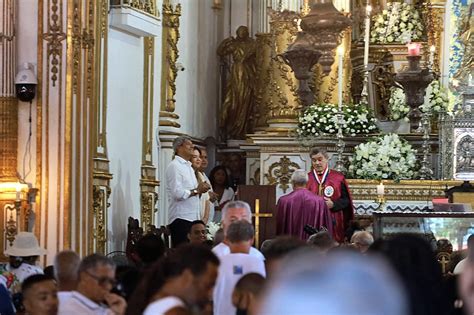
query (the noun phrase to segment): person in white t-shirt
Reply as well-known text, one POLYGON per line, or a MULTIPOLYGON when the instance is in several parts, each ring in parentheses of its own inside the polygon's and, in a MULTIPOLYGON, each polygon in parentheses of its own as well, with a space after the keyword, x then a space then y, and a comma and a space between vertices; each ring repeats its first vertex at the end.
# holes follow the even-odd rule
MULTIPOLYGON (((244 220, 251 223, 252 217, 251 209, 249 204, 243 201, 231 201, 226 204, 222 210, 222 227, 225 235, 224 241, 215 246, 212 250, 220 259, 222 256, 230 253, 229 242, 227 239, 227 230, 232 222, 240 220, 244 220)), ((258 258, 264 261, 265 259, 262 253, 255 248, 251 246, 249 254, 258 258)))
POLYGON ((249 254, 249 252, 254 240, 254 229, 251 223, 245 220, 231 222, 227 230, 226 239, 231 252, 220 257, 219 274, 214 291, 213 300, 214 315, 221 315, 236 314, 236 309, 232 303, 232 295, 235 285, 241 277, 249 273, 258 273, 265 277, 265 268, 263 260, 249 254))

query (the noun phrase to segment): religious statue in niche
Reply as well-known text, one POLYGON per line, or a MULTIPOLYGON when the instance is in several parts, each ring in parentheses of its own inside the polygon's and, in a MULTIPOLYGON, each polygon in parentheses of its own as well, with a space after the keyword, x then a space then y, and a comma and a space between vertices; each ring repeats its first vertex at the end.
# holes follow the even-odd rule
POLYGON ((459 37, 462 42, 464 47, 462 63, 458 71, 454 76, 455 82, 455 87, 459 87, 474 86, 474 3, 472 3, 466 13, 462 20, 460 30, 459 37))
POLYGON ((236 32, 236 38, 231 36, 223 41, 219 46, 216 53, 222 58, 228 56, 232 56, 232 63, 230 67, 230 73, 227 81, 224 101, 220 118, 220 127, 224 131, 227 138, 234 139, 244 139, 250 125, 249 121, 255 92, 256 82, 256 41, 249 36, 249 29, 245 26, 240 26, 236 32))
POLYGON ((457 160, 456 167, 456 173, 463 172, 474 172, 474 140, 471 135, 467 135, 462 137, 457 146, 456 151, 457 160))

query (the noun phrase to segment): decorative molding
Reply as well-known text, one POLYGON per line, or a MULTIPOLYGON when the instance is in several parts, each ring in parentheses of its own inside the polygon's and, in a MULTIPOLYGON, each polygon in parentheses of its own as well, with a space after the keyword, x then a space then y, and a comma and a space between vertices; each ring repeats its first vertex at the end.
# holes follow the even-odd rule
POLYGON ((292 175, 295 170, 301 168, 297 163, 293 162, 285 155, 278 161, 280 162, 275 162, 270 165, 267 172, 264 176, 268 181, 268 185, 274 185, 278 184, 279 188, 283 190, 285 194, 290 186, 290 180, 292 175))
POLYGON ((156 0, 111 0, 110 7, 113 8, 130 8, 137 11, 148 14, 149 15, 153 17, 159 17, 159 13, 156 7, 156 0))
POLYGON ((93 223, 93 231, 92 235, 95 241, 92 251, 103 254, 107 254, 107 210, 110 205, 109 198, 111 193, 111 189, 107 186, 93 185, 92 191, 93 197, 93 204, 92 202, 94 220, 93 223))
MULTIPOLYGON (((462 181, 454 181, 450 180, 446 181, 442 180, 403 180, 398 183, 390 180, 385 180, 383 181, 385 188, 385 196, 386 200, 407 201, 422 201, 429 202, 434 198, 444 198, 446 187, 450 187, 462 184, 462 181)), ((377 196, 376 186, 381 182, 374 180, 348 179, 347 181, 351 191, 351 194, 354 200, 376 200, 377 196)))
POLYGON ((174 114, 175 106, 176 80, 178 71, 177 64, 177 60, 179 56, 179 52, 177 44, 180 37, 179 26, 180 26, 181 4, 178 3, 175 7, 171 4, 165 2, 162 7, 163 17, 162 50, 162 62, 161 85, 161 108, 159 125, 165 127, 179 128, 180 124, 175 120, 180 119, 178 115, 174 114), (170 112, 175 115, 171 117, 170 112))
POLYGON ((62 9, 63 3, 58 4, 58 0, 51 0, 50 9, 50 13, 49 11, 50 18, 48 22, 47 32, 43 34, 43 40, 47 42, 47 57, 49 66, 50 76, 51 81, 53 86, 55 86, 58 79, 58 72, 61 71, 62 65, 63 45, 63 41, 67 38, 66 34, 63 30, 63 18, 62 9))
POLYGON ((144 61, 143 82, 144 86, 143 93, 143 112, 142 147, 142 154, 141 177, 140 182, 141 226, 145 232, 154 224, 154 217, 158 195, 156 192, 156 187, 159 186, 159 181, 156 180, 156 169, 153 164, 153 134, 154 126, 153 121, 154 75, 155 41, 151 36, 144 38, 144 61))

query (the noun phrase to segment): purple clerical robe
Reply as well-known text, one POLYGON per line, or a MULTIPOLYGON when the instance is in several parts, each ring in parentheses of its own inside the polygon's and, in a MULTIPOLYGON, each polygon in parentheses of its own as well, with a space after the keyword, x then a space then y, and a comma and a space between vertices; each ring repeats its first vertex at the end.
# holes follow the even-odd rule
POLYGON ((313 193, 305 188, 298 188, 287 195, 283 196, 278 200, 277 207, 276 221, 277 227, 277 235, 290 235, 306 240, 309 236, 303 229, 305 225, 310 225, 318 229, 325 226, 332 235, 333 229, 333 224, 330 212, 323 198, 313 193))

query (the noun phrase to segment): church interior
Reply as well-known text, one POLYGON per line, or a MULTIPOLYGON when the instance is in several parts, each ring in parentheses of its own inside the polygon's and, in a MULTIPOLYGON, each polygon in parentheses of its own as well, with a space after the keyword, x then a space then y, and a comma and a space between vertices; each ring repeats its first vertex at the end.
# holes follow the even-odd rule
MULTIPOLYGON (((190 139, 206 163, 202 168, 215 192, 229 190, 236 200, 247 201, 253 211, 256 248, 277 236, 277 201, 293 191, 297 170, 313 173, 312 148, 319 148, 329 163, 326 169, 340 173, 347 186, 342 193, 322 184, 314 169, 320 195, 325 198, 340 193, 348 195, 353 212, 350 229, 369 231, 376 241, 405 233, 420 235, 434 245, 436 258, 443 274, 451 273, 459 254, 467 252, 468 238, 474 230, 474 145, 474 4, 469 0, 32 0, 0 0, 0 210, 0 262, 8 262, 7 251, 21 232, 33 232, 46 254, 39 257, 38 264, 44 267, 52 264, 56 253, 68 249, 82 257, 95 253, 126 260, 131 242, 149 232, 158 234, 169 244, 170 205, 167 169, 177 153, 176 138, 190 139), (227 181, 219 187, 219 170, 227 181)), ((221 205, 212 205, 205 222, 210 235, 219 229, 221 205)))

